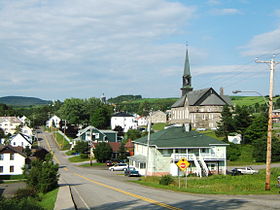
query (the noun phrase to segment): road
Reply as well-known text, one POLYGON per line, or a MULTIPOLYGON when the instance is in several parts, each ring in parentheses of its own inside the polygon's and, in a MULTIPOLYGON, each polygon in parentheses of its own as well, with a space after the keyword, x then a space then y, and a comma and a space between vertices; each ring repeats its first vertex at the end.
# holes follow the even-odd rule
POLYGON ((246 196, 222 195, 207 195, 184 193, 176 192, 165 190, 151 188, 125 181, 132 178, 123 177, 122 172, 111 172, 107 170, 98 168, 95 169, 83 168, 76 166, 70 163, 64 153, 58 150, 52 136, 48 133, 42 133, 38 136, 44 139, 40 141, 40 145, 53 152, 55 161, 60 164, 60 178, 71 186, 71 190, 74 201, 78 209, 147 209, 145 210, 154 209, 186 209, 190 210, 217 209, 244 209, 249 210, 254 209, 280 209, 280 195, 271 195, 267 196, 263 195, 246 196))

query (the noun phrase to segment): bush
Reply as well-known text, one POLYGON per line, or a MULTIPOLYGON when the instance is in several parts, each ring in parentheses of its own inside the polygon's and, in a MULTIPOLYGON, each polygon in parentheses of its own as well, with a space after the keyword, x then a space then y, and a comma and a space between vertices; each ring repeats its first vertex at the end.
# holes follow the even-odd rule
POLYGON ((162 176, 159 182, 159 184, 164 185, 169 185, 174 182, 174 180, 172 176, 170 175, 166 175, 162 176))
POLYGON ((38 195, 35 189, 30 187, 26 187, 28 188, 24 188, 18 189, 15 195, 16 200, 17 199, 21 199, 29 197, 36 198, 38 199, 38 195))
POLYGON ((1 205, 0 206, 0 210, 19 210, 17 209, 24 210, 44 210, 44 208, 39 205, 36 200, 32 199, 33 198, 19 199, 10 199, 2 198, 0 201, 1 205))

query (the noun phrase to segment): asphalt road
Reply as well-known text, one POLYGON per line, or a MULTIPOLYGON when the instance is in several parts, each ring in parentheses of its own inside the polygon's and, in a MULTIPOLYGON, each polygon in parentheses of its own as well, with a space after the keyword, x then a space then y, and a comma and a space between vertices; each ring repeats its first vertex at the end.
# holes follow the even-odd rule
POLYGON ((48 133, 43 133, 38 135, 45 140, 40 141, 40 145, 53 152, 55 161, 59 163, 61 167, 60 169, 61 179, 70 185, 73 198, 78 209, 163 209, 186 209, 190 210, 217 209, 251 209, 257 210, 270 209, 280 209, 280 195, 257 195, 251 196, 207 195, 184 193, 175 192, 171 191, 151 188, 127 182, 128 179, 136 179, 124 177, 121 172, 111 172, 105 169, 99 168, 94 169, 82 168, 70 163, 64 153, 58 150, 50 134, 48 133))

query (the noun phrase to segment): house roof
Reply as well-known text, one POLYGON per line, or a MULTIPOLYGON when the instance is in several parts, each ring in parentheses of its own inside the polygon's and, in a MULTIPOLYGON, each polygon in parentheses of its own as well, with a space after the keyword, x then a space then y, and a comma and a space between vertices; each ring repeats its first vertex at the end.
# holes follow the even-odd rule
POLYGON ((0 117, 0 123, 4 122, 8 122, 6 121, 13 123, 21 123, 21 121, 16 117, 12 116, 8 116, 6 117, 0 117))
MULTIPOLYGON (((223 142, 195 131, 186 132, 184 128, 185 127, 179 126, 181 127, 171 127, 161 131, 151 134, 150 141, 150 145, 159 148, 176 148, 197 147, 209 147, 214 145, 218 145, 222 146, 228 145, 223 142)), ((143 137, 135 140, 134 142, 140 144, 147 145, 147 136, 143 137)))
POLYGON ((10 145, 0 145, 0 153, 5 153, 5 151, 9 151, 9 150, 15 153, 19 153, 21 155, 25 157, 27 157, 25 153, 23 153, 23 147, 17 146, 19 147, 14 147, 10 145))
POLYGON ((26 135, 21 133, 19 133, 11 137, 11 141, 13 141, 14 138, 18 135, 19 135, 24 139, 30 144, 32 144, 31 140, 30 142, 29 140, 29 136, 26 135))
POLYGON ((119 112, 114 114, 113 113, 112 117, 132 117, 134 116, 130 114, 125 112, 119 112))
POLYGON ((127 143, 125 145, 126 148, 134 148, 134 144, 132 143, 131 139, 128 139, 127 143))
POLYGON ((229 97, 224 95, 220 95, 216 93, 216 91, 212 88, 206 88, 204 89, 196 90, 189 92, 176 101, 171 107, 173 108, 182 107, 185 105, 185 101, 188 100, 188 104, 191 106, 195 106, 212 105, 231 105, 231 101, 229 97))

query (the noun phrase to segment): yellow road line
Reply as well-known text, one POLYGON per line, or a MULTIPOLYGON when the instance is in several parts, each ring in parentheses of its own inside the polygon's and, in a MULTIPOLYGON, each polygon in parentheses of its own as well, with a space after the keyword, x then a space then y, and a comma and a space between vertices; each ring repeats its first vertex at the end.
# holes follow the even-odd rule
POLYGON ((106 188, 108 188, 121 193, 134 197, 142 200, 159 206, 164 207, 168 209, 179 210, 181 210, 181 208, 179 208, 172 206, 169 205, 155 200, 144 197, 136 194, 125 191, 115 187, 98 182, 83 176, 76 173, 75 174, 75 175, 80 177, 86 180, 96 184, 102 186, 106 188))

